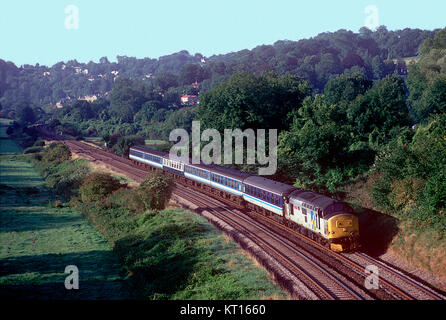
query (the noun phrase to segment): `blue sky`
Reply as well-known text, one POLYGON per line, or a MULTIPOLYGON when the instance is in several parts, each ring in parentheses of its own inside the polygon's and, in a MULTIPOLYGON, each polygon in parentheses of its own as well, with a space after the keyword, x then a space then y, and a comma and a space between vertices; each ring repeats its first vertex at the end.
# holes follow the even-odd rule
POLYGON ((322 32, 346 29, 357 32, 365 23, 367 16, 365 8, 371 4, 378 9, 379 24, 394 30, 408 27, 426 29, 442 28, 446 26, 446 0, 407 1, 399 0, 269 0, 136 0, 115 1, 109 0, 15 0, 0 2, 0 58, 14 62, 18 65, 39 63, 45 65, 51 65, 57 62, 75 59, 81 62, 98 61, 100 57, 107 56, 110 61, 115 61, 117 55, 155 58, 182 50, 187 50, 192 54, 199 52, 206 56, 247 49, 263 44, 271 44, 280 39, 296 40, 312 37, 322 32), (71 23, 73 15, 64 11, 69 4, 78 7, 78 29, 66 29, 65 22, 67 17, 71 23))

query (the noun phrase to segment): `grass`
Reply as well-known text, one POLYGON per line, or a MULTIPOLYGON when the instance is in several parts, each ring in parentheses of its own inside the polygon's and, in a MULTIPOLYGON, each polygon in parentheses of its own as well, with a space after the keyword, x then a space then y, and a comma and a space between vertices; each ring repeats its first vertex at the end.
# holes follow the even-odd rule
POLYGON ((159 212, 151 211, 138 215, 133 215, 120 208, 98 209, 98 204, 81 204, 79 208, 115 246, 115 251, 120 257, 134 284, 134 289, 140 296, 150 299, 194 299, 203 300, 226 299, 262 299, 266 298, 283 299, 287 297, 282 290, 272 283, 266 271, 260 268, 249 258, 242 253, 239 246, 226 238, 204 218, 183 209, 167 209, 159 212))
POLYGON ((441 277, 446 278, 446 246, 445 235, 432 228, 415 228, 409 219, 400 224, 400 229, 397 235, 393 240, 389 248, 390 251, 402 257, 412 265, 419 267, 441 277))
POLYGON ((145 145, 149 146, 160 145, 168 144, 169 142, 162 140, 145 140, 145 145))
POLYGON ((0 119, 0 155, 7 155, 21 153, 21 149, 11 140, 9 139, 7 134, 6 133, 7 128, 9 124, 8 119, 0 119))
MULTIPOLYGON (((13 155, 0 155, 0 296, 28 299, 121 299, 130 297, 120 268, 119 261, 104 237, 91 226, 85 218, 71 208, 53 208, 51 204, 53 199, 52 192, 30 164, 25 160, 25 156, 13 155), (66 290, 64 284, 66 276, 64 272, 67 265, 76 265, 79 270, 80 290, 66 290)), ((11 142, 5 144, 12 151, 11 142)), ((2 154, 6 151, 1 149, 2 154)))

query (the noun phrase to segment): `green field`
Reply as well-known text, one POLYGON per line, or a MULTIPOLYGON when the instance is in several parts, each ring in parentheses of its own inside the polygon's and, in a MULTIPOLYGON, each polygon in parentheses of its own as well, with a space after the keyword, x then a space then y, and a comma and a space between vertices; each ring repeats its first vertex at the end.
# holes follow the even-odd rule
POLYGON ((82 216, 70 208, 53 208, 50 204, 52 200, 51 192, 32 166, 19 155, 4 155, 19 149, 12 140, 1 140, 0 157, 0 297, 9 297, 39 299, 124 299, 130 297, 120 270, 119 262, 110 245, 82 216), (64 281, 67 276, 64 272, 67 265, 76 265, 79 271, 79 290, 65 290, 64 281))
POLYGON ((7 128, 10 122, 10 120, 0 118, 0 155, 3 154, 12 154, 19 153, 22 151, 21 150, 12 140, 8 139, 8 135, 6 133, 7 128))
POLYGON ((145 144, 148 146, 164 145, 169 143, 168 142, 163 140, 145 140, 145 144))

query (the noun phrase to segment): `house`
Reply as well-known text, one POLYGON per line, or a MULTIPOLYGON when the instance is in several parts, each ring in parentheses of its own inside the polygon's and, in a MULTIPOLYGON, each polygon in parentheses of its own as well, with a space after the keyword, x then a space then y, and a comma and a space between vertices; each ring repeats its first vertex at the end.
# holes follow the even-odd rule
POLYGON ((184 105, 192 105, 199 104, 199 97, 195 95, 183 95, 181 98, 181 104, 184 105))

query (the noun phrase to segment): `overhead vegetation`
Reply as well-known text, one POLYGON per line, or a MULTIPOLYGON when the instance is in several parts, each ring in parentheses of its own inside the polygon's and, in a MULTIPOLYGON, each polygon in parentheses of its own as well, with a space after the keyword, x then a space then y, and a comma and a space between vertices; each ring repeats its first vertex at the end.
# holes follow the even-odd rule
POLYGON ((413 110, 413 116, 418 121, 422 121, 428 118, 433 113, 446 113, 446 28, 437 33, 433 39, 426 40, 421 50, 422 54, 419 61, 415 64, 411 64, 409 68, 409 74, 407 82, 410 92, 409 99, 409 103, 413 110))
POLYGON ((154 59, 138 59, 119 55, 116 62, 109 62, 105 56, 99 62, 80 63, 75 60, 60 62, 50 67, 40 65, 16 67, 13 63, 0 60, 0 102, 2 115, 22 123, 43 122, 50 123, 59 130, 74 137, 94 135, 98 136, 111 135, 118 132, 124 135, 140 135, 150 139, 166 139, 172 128, 186 126, 195 117, 193 107, 183 111, 179 97, 184 94, 203 94, 242 71, 259 76, 264 72, 273 72, 278 75, 289 74, 307 81, 316 93, 322 93, 326 83, 340 75, 358 72, 364 74, 369 80, 377 80, 394 73, 406 75, 407 69, 403 59, 416 56, 424 40, 431 39, 435 51, 434 31, 411 29, 392 31, 383 26, 374 32, 363 27, 358 33, 345 30, 320 34, 314 38, 295 41, 278 41, 272 45, 262 45, 250 50, 243 50, 229 54, 204 57, 199 53, 192 55, 185 51, 154 59), (77 101, 80 96, 90 100, 77 101))

